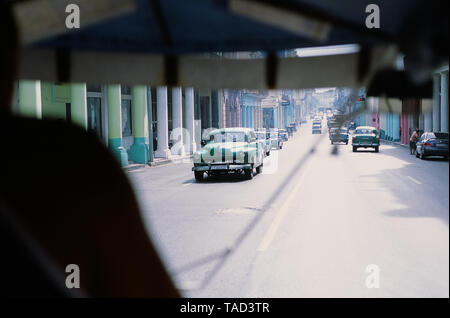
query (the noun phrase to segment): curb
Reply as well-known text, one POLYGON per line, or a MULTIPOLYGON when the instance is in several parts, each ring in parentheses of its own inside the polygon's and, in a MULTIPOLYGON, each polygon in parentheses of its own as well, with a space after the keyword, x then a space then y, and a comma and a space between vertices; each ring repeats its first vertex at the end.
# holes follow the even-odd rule
POLYGON ((159 166, 168 164, 172 162, 172 160, 170 159, 164 159, 155 161, 148 162, 148 164, 147 165, 151 167, 155 166, 159 166))
POLYGON ((128 172, 129 171, 131 171, 143 168, 147 165, 145 164, 132 164, 122 167, 122 169, 128 172))
POLYGON ((190 155, 189 156, 185 156, 177 158, 178 157, 166 159, 159 159, 155 161, 150 162, 149 161, 147 165, 151 167, 160 166, 178 162, 186 159, 190 159, 194 156, 190 155))
POLYGON ((382 142, 385 143, 393 145, 395 145, 403 147, 409 149, 409 145, 406 145, 399 142, 395 142, 386 140, 383 139, 382 142))

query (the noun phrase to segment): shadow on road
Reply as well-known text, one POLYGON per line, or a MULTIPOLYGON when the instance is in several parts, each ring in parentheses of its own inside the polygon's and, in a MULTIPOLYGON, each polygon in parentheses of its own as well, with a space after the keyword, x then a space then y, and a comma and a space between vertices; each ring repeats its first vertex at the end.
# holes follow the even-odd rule
MULTIPOLYGON (((209 176, 205 174, 204 180, 200 182, 196 182, 194 178, 191 179, 184 182, 185 183, 202 184, 223 183, 233 183, 247 181, 251 181, 247 179, 243 173, 239 174, 233 174, 213 175, 209 176)), ((254 174, 255 177, 258 174, 254 174)))
MULTIPOLYGON (((375 174, 364 175, 359 177, 375 177, 382 186, 395 196, 398 202, 406 206, 405 208, 392 210, 383 212, 384 215, 391 217, 414 218, 439 218, 447 224, 449 224, 448 195, 448 180, 445 187, 439 186, 439 183, 434 184, 426 183, 419 185, 412 183, 404 188, 399 188, 397 183, 390 182, 393 176, 401 178, 406 178, 410 176, 421 179, 420 175, 416 175, 414 169, 419 169, 416 171, 427 171, 427 169, 443 169, 448 162, 448 159, 435 157, 424 160, 421 160, 413 155, 409 155, 409 150, 403 149, 393 146, 381 150, 379 154, 401 160, 407 163, 400 168, 390 168, 384 169, 375 174), (399 150, 405 150, 404 155, 399 154, 399 150), (411 165, 415 165, 413 169, 411 165)), ((446 178, 449 174, 441 173, 438 177, 446 178)))
MULTIPOLYGON (((440 162, 438 161, 448 162, 449 160, 449 159, 441 157, 427 157, 422 161, 433 161, 440 162)), ((420 160, 419 158, 416 159, 420 160)))

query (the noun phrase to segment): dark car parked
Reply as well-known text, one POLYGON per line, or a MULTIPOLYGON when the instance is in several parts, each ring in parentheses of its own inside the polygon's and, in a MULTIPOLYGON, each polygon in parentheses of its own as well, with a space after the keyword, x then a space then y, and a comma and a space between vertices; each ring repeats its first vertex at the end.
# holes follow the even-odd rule
POLYGON ((417 145, 415 155, 416 153, 416 157, 423 159, 430 156, 441 156, 448 159, 449 155, 449 134, 442 132, 424 132, 421 136, 416 145, 417 145))

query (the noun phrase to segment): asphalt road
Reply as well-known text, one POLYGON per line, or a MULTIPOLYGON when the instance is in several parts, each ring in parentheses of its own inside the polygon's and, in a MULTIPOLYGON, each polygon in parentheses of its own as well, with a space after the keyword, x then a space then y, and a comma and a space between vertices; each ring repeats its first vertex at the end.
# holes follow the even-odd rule
POLYGON ((143 216, 151 234, 178 286, 186 297, 449 297, 449 161, 441 159, 421 160, 411 156, 406 148, 382 143, 379 153, 361 150, 354 154, 350 145, 331 146, 326 135, 312 135, 309 122, 301 128, 282 150, 272 152, 265 162, 264 172, 250 180, 239 177, 225 177, 207 178, 203 183, 196 183, 189 162, 136 170, 128 173, 143 209, 143 216), (224 258, 225 251, 232 251, 224 258))

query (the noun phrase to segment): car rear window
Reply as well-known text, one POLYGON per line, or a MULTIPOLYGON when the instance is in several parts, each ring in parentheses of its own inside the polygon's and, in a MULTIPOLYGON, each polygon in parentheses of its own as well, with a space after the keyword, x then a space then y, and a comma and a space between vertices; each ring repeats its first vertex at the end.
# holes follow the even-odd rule
POLYGON ((429 138, 444 139, 449 139, 449 134, 447 133, 443 133, 437 132, 435 133, 431 133, 429 134, 429 138))
POLYGON ((377 131, 376 130, 366 129, 358 129, 354 132, 357 134, 377 134, 377 131))

